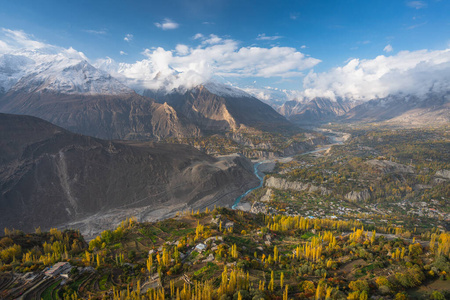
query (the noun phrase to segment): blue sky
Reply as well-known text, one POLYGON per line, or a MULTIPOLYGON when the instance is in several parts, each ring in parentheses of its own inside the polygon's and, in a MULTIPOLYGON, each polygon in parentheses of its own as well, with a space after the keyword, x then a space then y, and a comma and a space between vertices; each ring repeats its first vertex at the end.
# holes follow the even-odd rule
POLYGON ((260 48, 289 47, 321 62, 297 68, 295 75, 282 78, 276 74, 264 76, 239 75, 228 79, 239 86, 270 86, 297 90, 302 89, 303 77, 313 69, 315 73, 324 72, 345 65, 351 58, 373 59, 379 55, 396 55, 399 51, 442 50, 450 47, 450 1, 443 0, 411 1, 385 0, 359 1, 354 0, 328 1, 247 1, 243 0, 137 1, 3 1, 0 6, 0 27, 15 30, 21 30, 39 41, 66 48, 72 47, 82 52, 92 61, 110 56, 117 62, 133 63, 145 58, 144 51, 160 47, 168 51, 173 50, 180 44, 196 48, 212 34, 223 40, 232 40, 238 49, 242 47, 256 47, 260 48), (195 34, 203 34, 203 39, 194 39, 195 34))

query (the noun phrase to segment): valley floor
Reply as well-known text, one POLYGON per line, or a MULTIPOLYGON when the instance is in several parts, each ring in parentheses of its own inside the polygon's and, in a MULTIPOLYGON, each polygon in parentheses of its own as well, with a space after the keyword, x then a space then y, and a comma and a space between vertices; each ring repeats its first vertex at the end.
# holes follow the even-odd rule
POLYGON ((38 299, 263 299, 445 299, 450 297, 450 237, 447 226, 449 219, 449 136, 445 129, 410 130, 404 131, 352 129, 346 141, 283 159, 260 160, 259 171, 265 174, 260 188, 254 189, 244 197, 235 210, 219 207, 205 211, 195 210, 180 212, 170 218, 153 222, 139 222, 132 218, 124 220, 116 229, 103 231, 87 244, 79 232, 53 230, 47 233, 26 234, 8 229, 0 240, 0 298, 38 299), (67 262, 67 270, 52 270, 58 262, 67 262))

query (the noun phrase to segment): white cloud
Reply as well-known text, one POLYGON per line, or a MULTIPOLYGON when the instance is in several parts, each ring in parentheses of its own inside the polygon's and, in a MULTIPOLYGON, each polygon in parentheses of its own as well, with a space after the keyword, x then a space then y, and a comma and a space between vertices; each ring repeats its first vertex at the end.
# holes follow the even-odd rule
POLYGON ((408 30, 410 30, 423 26, 427 24, 426 20, 425 22, 420 23, 412 25, 407 27, 408 30))
POLYGON ((239 47, 236 41, 229 39, 224 39, 211 34, 207 39, 203 41, 196 47, 190 47, 180 44, 173 50, 166 50, 160 47, 155 49, 146 49, 143 53, 147 58, 132 64, 98 61, 97 65, 108 71, 112 72, 114 76, 121 78, 138 90, 145 88, 154 89, 165 88, 169 90, 182 86, 191 87, 202 83, 215 76, 227 78, 236 77, 262 77, 266 78, 275 77, 289 78, 303 75, 302 71, 318 64, 320 60, 306 56, 293 48, 283 47, 264 48, 260 47, 239 47))
POLYGON ((25 49, 29 50, 36 49, 40 49, 50 46, 42 42, 36 41, 32 36, 27 34, 21 30, 13 30, 2 28, 1 31, 1 35, 4 43, 3 48, 7 44, 5 51, 13 48, 18 49, 25 49))
POLYGON ((198 33, 194 35, 193 39, 203 39, 204 37, 204 35, 200 33, 198 33))
POLYGON ((67 59, 81 61, 79 60, 84 60, 88 61, 88 58, 81 52, 77 51, 71 47, 67 48, 60 47, 44 43, 45 42, 36 41, 33 36, 27 34, 22 31, 17 31, 6 29, 2 29, 0 32, 0 55, 4 54, 8 54, 16 56, 28 57, 38 63, 44 63, 52 62, 57 63, 57 60, 67 59))
POLYGON ((393 47, 389 44, 385 46, 383 50, 384 51, 388 53, 393 51, 393 47))
POLYGON ((221 38, 214 34, 211 34, 207 37, 200 33, 198 33, 192 38, 195 40, 202 40, 202 44, 205 45, 210 45, 217 44, 221 42, 222 42, 222 38, 221 38))
POLYGON ((124 38, 124 40, 128 42, 132 41, 134 36, 132 35, 134 34, 126 34, 124 38))
POLYGON ((52 45, 39 41, 38 42, 34 36, 28 34, 21 30, 14 30, 1 28, 0 33, 0 54, 10 54, 18 56, 25 56, 34 59, 38 62, 46 61, 47 60, 49 61, 60 58, 65 58, 79 60, 89 60, 82 52, 75 51, 72 47, 66 49, 65 48, 52 45))
POLYGON ((223 39, 217 36, 218 35, 210 34, 209 38, 205 39, 202 43, 203 44, 209 44, 211 45, 220 43, 222 40, 223 39))
POLYGON ((166 18, 160 23, 154 23, 156 27, 157 27, 163 30, 170 30, 175 29, 179 27, 179 24, 175 22, 168 18, 166 18))
POLYGON ((129 54, 123 51, 118 52, 121 54, 119 55, 127 55, 129 54))
POLYGON ((423 1, 409 1, 408 3, 407 1, 407 6, 411 7, 412 8, 419 9, 427 7, 427 3, 423 1))
POLYGON ((259 40, 269 40, 271 41, 276 40, 282 38, 282 36, 266 36, 266 34, 264 33, 260 34, 259 33, 256 39, 259 40))
POLYGON ((178 44, 176 47, 176 52, 180 55, 187 55, 189 52, 189 47, 183 44, 178 44))
POLYGON ((304 49, 308 48, 307 47, 306 45, 303 45, 299 48, 304 49))
POLYGON ((95 30, 89 29, 87 30, 83 30, 84 32, 96 35, 106 35, 107 33, 107 31, 105 30, 95 30))
POLYGON ((260 88, 256 87, 252 87, 242 88, 242 90, 259 99, 266 103, 275 107, 280 106, 287 101, 299 98, 301 95, 300 91, 281 89, 275 87, 267 86, 266 87, 260 88))
POLYGON ((321 73, 310 72, 304 79, 303 85, 304 87, 303 96, 307 98, 322 97, 329 97, 333 99, 341 97, 358 100, 367 100, 385 97, 389 95, 398 93, 422 95, 432 91, 438 92, 450 89, 450 49, 432 51, 424 50, 410 52, 403 51, 391 56, 381 55, 373 59, 352 59, 342 67, 334 68, 327 72, 321 73))
POLYGON ((0 40, 0 54, 8 51, 9 47, 9 45, 5 42, 0 40))
POLYGON ((294 20, 298 19, 299 15, 298 13, 290 13, 290 19, 294 20))

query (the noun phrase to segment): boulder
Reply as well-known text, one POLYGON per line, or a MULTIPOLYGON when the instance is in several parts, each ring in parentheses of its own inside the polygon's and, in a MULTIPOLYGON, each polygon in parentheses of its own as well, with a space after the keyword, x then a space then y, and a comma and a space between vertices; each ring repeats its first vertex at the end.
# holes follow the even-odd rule
POLYGON ((450 179, 450 170, 438 170, 437 172, 436 170, 435 176, 441 177, 443 178, 450 179))

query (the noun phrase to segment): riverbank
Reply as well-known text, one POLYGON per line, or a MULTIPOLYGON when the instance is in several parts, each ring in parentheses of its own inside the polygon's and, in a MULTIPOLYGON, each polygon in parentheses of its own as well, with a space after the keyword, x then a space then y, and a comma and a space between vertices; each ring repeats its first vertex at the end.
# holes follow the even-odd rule
POLYGON ((245 211, 250 211, 251 207, 251 204, 242 200, 251 192, 262 187, 264 182, 264 173, 268 173, 273 171, 275 167, 277 162, 284 163, 291 162, 294 158, 294 156, 311 154, 330 151, 331 147, 337 145, 341 145, 351 137, 351 135, 346 133, 340 132, 334 132, 328 129, 321 130, 317 128, 317 131, 321 132, 328 136, 332 143, 327 145, 324 145, 314 150, 282 158, 266 159, 253 160, 254 166, 254 173, 258 178, 260 180, 260 184, 256 187, 250 189, 238 197, 232 207, 233 209, 237 209, 245 211))

